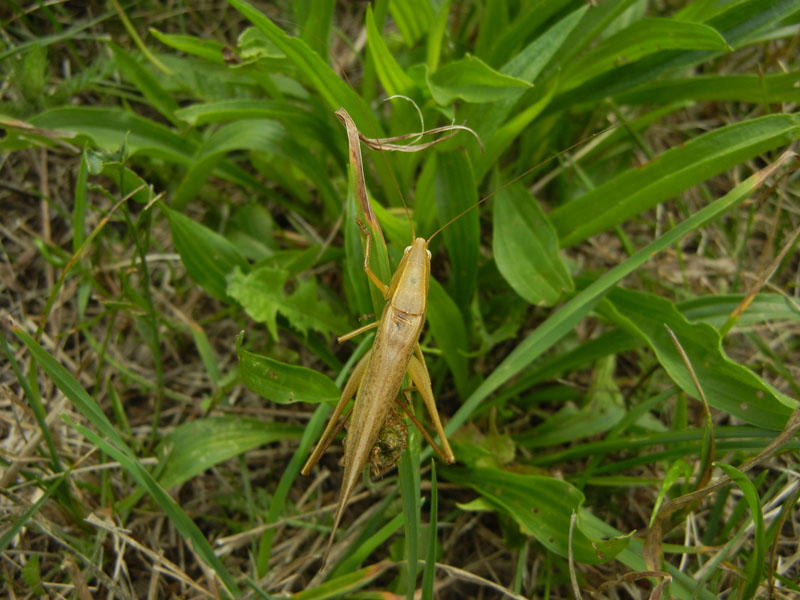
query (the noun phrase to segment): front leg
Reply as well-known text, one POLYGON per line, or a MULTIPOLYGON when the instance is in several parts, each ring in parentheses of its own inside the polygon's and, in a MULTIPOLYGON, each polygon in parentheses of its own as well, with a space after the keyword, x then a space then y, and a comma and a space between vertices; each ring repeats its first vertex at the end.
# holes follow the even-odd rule
POLYGON ((372 240, 372 235, 366 227, 360 220, 356 221, 366 239, 365 259, 363 268, 368 277, 378 289, 386 300, 389 298, 389 289, 372 270, 370 266, 370 251, 372 240))
POLYGON ((435 429, 441 443, 441 454, 446 463, 451 464, 456 461, 454 454, 450 446, 442 425, 435 402, 431 385, 430 377, 418 343, 415 352, 418 356, 412 356, 409 362, 408 368, 408 372, 415 386, 422 397, 435 429))

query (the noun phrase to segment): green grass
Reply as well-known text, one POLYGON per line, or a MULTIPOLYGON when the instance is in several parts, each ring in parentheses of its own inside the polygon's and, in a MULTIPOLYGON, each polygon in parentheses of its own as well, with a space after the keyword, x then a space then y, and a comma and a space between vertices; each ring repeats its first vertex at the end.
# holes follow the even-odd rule
POLYGON ((11 7, 2 19, 0 137, 3 435, 0 535, 3 586, 17 597, 46 593, 74 597, 299 597, 490 597, 559 598, 663 593, 670 598, 750 598, 797 595, 798 407, 798 178, 792 150, 800 133, 800 65, 796 54, 800 0, 665 3, 634 0, 513 2, 291 2, 284 6, 230 2, 93 4, 90 18, 66 4, 11 7), (467 133, 415 153, 362 151, 368 193, 386 242, 376 244, 372 267, 386 282, 413 233, 427 238, 478 201, 434 238, 426 327, 420 340, 457 465, 435 464, 423 437, 412 432, 397 468, 356 490, 326 565, 321 562, 340 482, 341 435, 308 479, 299 474, 352 367, 371 345, 370 335, 339 345, 334 339, 380 311, 383 300, 364 274, 360 203, 338 108, 345 108, 365 137, 384 138, 455 123, 476 131, 483 148, 467 133))

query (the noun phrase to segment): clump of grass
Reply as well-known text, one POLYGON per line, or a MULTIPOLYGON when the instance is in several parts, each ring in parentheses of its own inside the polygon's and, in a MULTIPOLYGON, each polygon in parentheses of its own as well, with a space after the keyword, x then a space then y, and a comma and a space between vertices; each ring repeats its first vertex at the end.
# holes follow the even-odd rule
POLYGON ((799 133, 796 1, 693 2, 674 9, 626 1, 519 3, 376 3, 375 7, 292 4, 288 14, 232 0, 192 5, 94 5, 80 15, 69 4, 12 9, 3 23, 0 162, 3 387, 2 576, 9 593, 82 597, 297 596, 317 598, 386 592, 409 597, 559 597, 582 596, 760 597, 797 594, 797 379, 797 175, 791 149, 799 133), (425 236, 488 195, 480 208, 451 223, 432 247, 434 270, 422 346, 459 464, 434 468, 413 434, 399 468, 355 494, 326 569, 319 568, 341 471, 333 450, 307 481, 297 476, 348 373, 371 341, 340 348, 333 340, 380 306, 363 272, 363 252, 345 135, 333 112, 343 106, 369 138, 420 131, 419 113, 406 101, 381 102, 394 94, 414 99, 428 127, 460 123, 478 132, 486 151, 457 138, 418 154, 365 154, 367 188, 387 241, 384 269, 389 273, 411 236, 400 196, 409 202, 416 234, 425 236))

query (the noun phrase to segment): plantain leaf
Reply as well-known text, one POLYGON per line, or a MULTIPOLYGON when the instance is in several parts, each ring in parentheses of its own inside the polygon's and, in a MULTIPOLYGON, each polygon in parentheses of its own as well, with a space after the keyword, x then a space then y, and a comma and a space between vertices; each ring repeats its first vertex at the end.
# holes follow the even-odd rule
POLYGON ((281 404, 286 404, 299 401, 311 403, 334 402, 338 400, 340 391, 334 382, 327 376, 311 369, 283 363, 265 356, 255 354, 241 348, 241 335, 237 340, 237 350, 240 377, 247 387, 266 399, 281 404))
POLYGON ((467 370, 467 360, 465 352, 468 340, 463 318, 457 305, 437 281, 432 276, 430 282, 428 304, 426 313, 432 334, 442 352, 443 356, 453 375, 459 395, 465 396, 467 392, 468 375, 467 370))
POLYGON ((182 214, 168 208, 162 204, 161 208, 168 220, 174 244, 190 277, 209 293, 220 300, 228 300, 226 291, 227 285, 227 278, 234 269, 249 270, 249 265, 232 243, 222 236, 182 214))
POLYGON ((515 348, 476 389, 453 416, 445 428, 446 433, 451 434, 473 413, 488 396, 516 375, 566 335, 583 317, 587 315, 597 302, 625 277, 665 248, 674 243, 690 232, 697 230, 737 205, 764 183, 766 177, 776 169, 783 161, 779 161, 746 179, 727 194, 694 214, 647 246, 639 250, 624 262, 605 274, 575 296, 518 344, 515 348))
POLYGON ((121 109, 109 108, 69 106, 45 111, 31 118, 30 122, 35 126, 65 131, 90 138, 98 147, 108 151, 115 151, 125 144, 131 154, 145 153, 162 157, 179 164, 188 165, 191 161, 196 147, 195 143, 181 137, 163 125, 121 109))
POLYGON ((558 302, 564 293, 574 290, 573 282, 559 254, 558 239, 554 229, 536 201, 520 183, 500 189, 495 196, 493 211, 493 250, 498 269, 509 284, 523 299, 534 305, 543 304, 551 306, 558 302))
POLYGON ((109 44, 118 67, 124 78, 136 86, 148 102, 170 121, 176 123, 175 111, 179 108, 177 101, 160 85, 154 75, 123 49, 112 42, 109 44))
POLYGON ((680 146, 666 151, 645 166, 627 171, 569 203, 552 211, 549 216, 559 235, 562 247, 568 247, 635 216, 682 191, 748 159, 778 147, 789 144, 800 136, 800 116, 792 114, 777 114, 729 125, 699 136, 680 146))
MULTIPOLYGON (((460 217, 442 231, 452 266, 451 294, 464 313, 476 289, 479 240, 480 233, 479 228, 478 210, 474 209, 460 217)), ((461 152, 451 152, 437 156, 437 167, 435 179, 435 193, 440 225, 447 223, 459 215, 465 210, 474 207, 478 200, 472 170, 467 156, 461 152)))
POLYGON ((754 539, 754 548, 746 564, 746 575, 743 587, 738 597, 747 600, 755 597, 761 582, 761 575, 763 570, 767 544, 766 540, 763 509, 757 490, 746 474, 732 466, 722 463, 716 464, 735 482, 742 492, 753 517, 754 539))
MULTIPOLYGON (((357 122, 364 113, 361 102, 356 94, 345 82, 340 79, 329 65, 301 39, 289 36, 256 8, 244 0, 228 0, 230 4, 258 28, 267 38, 273 44, 291 60, 314 87, 333 111, 343 106, 357 122)), ((360 127, 365 131, 378 131, 377 136, 381 135, 376 121, 367 115, 369 127, 360 127)))
POLYGON ((656 354, 659 362, 672 379, 690 396, 697 397, 696 387, 666 329, 665 324, 675 333, 689 360, 710 405, 759 427, 775 430, 782 430, 797 403, 773 388, 747 368, 729 359, 722 350, 720 334, 712 327, 704 323, 690 324, 671 302, 655 295, 619 288, 609 293, 610 310, 602 310, 615 322, 647 343, 656 354))
POLYGON ((390 0, 389 5, 389 10, 396 25, 403 37, 407 46, 411 47, 424 35, 429 32, 434 13, 433 4, 428 0, 390 0))
POLYGON ((689 100, 702 101, 734 101, 761 104, 784 102, 800 102, 800 70, 787 73, 776 74, 696 75, 691 77, 653 82, 619 95, 617 101, 623 104, 664 104, 689 100))
POLYGON ((671 50, 698 50, 723 51, 730 49, 723 37, 713 28, 702 24, 663 18, 640 19, 619 32, 601 41, 577 60, 572 62, 562 77, 562 90, 570 89, 606 71, 625 63, 632 63, 648 55, 671 50))
POLYGON ((449 105, 457 98, 474 103, 486 103, 506 99, 512 99, 518 97, 520 91, 532 86, 527 81, 506 75, 493 69, 474 55, 443 65, 434 73, 426 77, 428 86, 435 101, 440 105, 449 105))
POLYGON ((258 419, 226 416, 197 419, 180 425, 169 433, 161 443, 161 451, 164 455, 163 468, 158 479, 159 484, 166 489, 181 485, 196 475, 228 459, 260 446, 282 440, 298 439, 302 433, 302 427, 287 424, 266 422, 258 419))
MULTIPOLYGON (((475 490, 493 507, 509 515, 518 525, 523 533, 534 537, 548 549, 563 557, 569 556, 570 538, 570 520, 573 512, 580 512, 585 499, 582 493, 568 482, 551 477, 515 473, 494 467, 473 467, 469 468, 449 468, 440 470, 444 478, 475 490)), ((588 564, 599 564, 614 559, 628 544, 630 538, 624 537, 607 540, 589 537, 583 530, 580 517, 573 533, 572 550, 576 561, 588 564)))
POLYGON ((223 54, 224 44, 218 40, 201 38, 192 35, 170 34, 161 32, 151 27, 148 31, 162 43, 170 47, 188 54, 200 57, 218 64, 225 64, 225 60, 223 54))
POLYGON ((377 27, 371 5, 367 5, 366 16, 366 28, 368 39, 368 48, 373 59, 378 76, 388 95, 408 95, 415 86, 413 81, 398 64, 385 42, 378 27, 377 27))

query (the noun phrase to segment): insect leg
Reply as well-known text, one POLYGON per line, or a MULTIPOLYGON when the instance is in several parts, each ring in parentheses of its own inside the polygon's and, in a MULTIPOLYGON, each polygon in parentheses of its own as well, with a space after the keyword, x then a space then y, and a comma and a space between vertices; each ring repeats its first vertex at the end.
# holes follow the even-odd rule
POLYGON ((404 401, 398 396, 396 400, 397 405, 401 408, 404 414, 409 417, 412 422, 429 444, 443 461, 450 463, 454 462, 454 459, 452 460, 444 454, 435 441, 422 424, 415 416, 412 411, 408 397, 408 392, 404 390, 404 395, 406 396, 406 400, 404 401))
POLYGON ((379 320, 369 324, 358 328, 337 338, 338 343, 348 340, 354 337, 371 329, 376 328, 379 324, 379 320))
POLYGON ((338 421, 347 403, 355 394, 359 387, 373 350, 369 350, 359 361, 353 371, 346 383, 339 400, 327 425, 314 450, 301 471, 302 475, 308 475, 319 460, 339 430, 338 421))
POLYGON ((378 289, 383 294, 384 298, 388 298, 389 289, 372 270, 370 266, 370 250, 372 242, 372 235, 366 227, 361 221, 357 221, 366 239, 366 243, 364 265, 364 271, 368 277, 378 289))
POLYGON ((418 342, 415 349, 416 356, 411 357, 407 369, 410 376, 419 392, 422 397, 437 434, 440 438, 441 446, 445 462, 451 464, 455 462, 455 457, 446 436, 437 410, 431 386, 430 377, 426 366, 418 342))

